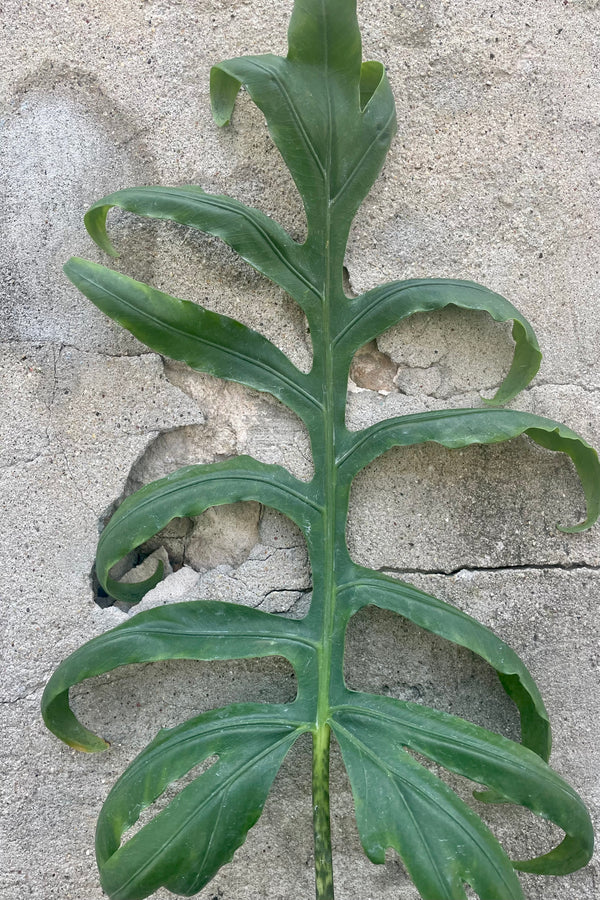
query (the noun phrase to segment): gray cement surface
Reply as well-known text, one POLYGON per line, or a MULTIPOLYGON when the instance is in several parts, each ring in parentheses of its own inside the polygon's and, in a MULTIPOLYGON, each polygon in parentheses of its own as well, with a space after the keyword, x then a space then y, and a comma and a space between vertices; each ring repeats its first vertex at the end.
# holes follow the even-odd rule
MULTIPOLYGON (((283 662, 177 663, 121 670, 72 691, 77 714, 111 741, 110 752, 92 757, 67 749, 45 730, 38 713, 41 690, 56 665, 86 640, 125 620, 125 611, 96 605, 91 574, 99 529, 118 500, 144 483, 189 462, 212 462, 242 452, 286 466, 305 480, 312 472, 306 433, 277 401, 162 360, 98 312, 65 280, 60 267, 71 254, 105 262, 83 230, 82 215, 91 202, 110 191, 137 184, 197 184, 262 208, 301 240, 304 228, 300 199, 271 142, 260 113, 242 96, 230 128, 219 131, 209 118, 209 65, 247 52, 283 52, 292 0, 157 0, 124 2, 1 0, 0 7, 0 595, 3 611, 0 881, 1 900, 101 900, 93 849, 95 819, 111 785, 158 729, 236 699, 285 701, 294 695, 293 671, 283 662)), ((400 127, 385 168, 354 223, 347 255, 348 288, 358 293, 386 280, 434 275, 473 279, 507 296, 532 322, 545 355, 540 374, 512 406, 564 421, 597 446, 600 442, 600 262, 598 131, 600 111, 600 6, 596 0, 385 0, 361 0, 364 55, 386 63, 397 103, 400 127)), ((598 582, 600 566, 600 527, 582 535, 563 535, 554 526, 579 520, 584 501, 570 462, 523 441, 450 453, 434 446, 387 454, 359 475, 354 486, 347 539, 355 560, 408 580, 456 604, 488 625, 520 653, 541 687, 554 727, 553 766, 586 798, 596 826, 600 823, 598 582)), ((387 416, 451 406, 477 405, 494 391, 511 361, 510 332, 483 316, 450 311, 405 322, 365 349, 353 367, 347 420, 355 429, 387 416)), ((275 612, 301 616, 310 602, 310 576, 303 538, 285 518, 251 505, 180 524, 162 540, 176 571, 144 599, 143 608, 189 598, 229 599, 275 612)), ((305 371, 310 367, 310 337, 298 308, 217 242, 173 227, 113 213, 111 226, 122 272, 241 320, 267 335, 305 371)), ((470 655, 382 612, 368 611, 351 623, 346 660, 349 684, 440 707, 516 738, 516 716, 489 669, 470 655)), ((309 743, 293 749, 246 844, 200 895, 201 900, 280 900, 313 894, 309 743)), ((332 789, 337 899, 417 900, 415 890, 393 853, 382 868, 369 864, 360 848, 348 784, 335 753, 332 789)), ((500 807, 482 812, 511 855, 522 856, 549 846, 556 832, 524 812, 500 807)), ((595 900, 600 890, 598 855, 586 869, 564 878, 522 877, 526 900, 595 900)), ((452 783, 471 804, 466 784, 452 783)))

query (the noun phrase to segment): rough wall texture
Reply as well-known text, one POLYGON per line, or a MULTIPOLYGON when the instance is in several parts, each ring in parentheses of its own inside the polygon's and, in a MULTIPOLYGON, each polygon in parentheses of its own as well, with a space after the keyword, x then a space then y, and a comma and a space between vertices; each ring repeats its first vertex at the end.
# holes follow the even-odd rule
MULTIPOLYGON (((146 183, 196 183, 260 207, 302 237, 301 203, 257 112, 243 97, 231 128, 218 132, 209 116, 208 71, 212 62, 247 52, 283 51, 291 0, 125 0, 0 0, 0 158, 2 213, 0 220, 0 506, 0 593, 3 609, 1 898, 101 898, 93 856, 94 819, 110 785, 157 729, 232 699, 289 698, 294 692, 291 670, 281 662, 160 665, 116 672, 76 691, 78 712, 113 743, 110 753, 85 757, 60 745, 43 727, 38 713, 42 685, 60 660, 87 639, 124 619, 124 612, 95 605, 90 574, 100 522, 123 492, 190 461, 212 461, 245 451, 310 478, 307 435, 279 404, 241 387, 190 374, 154 355, 96 311, 61 275, 61 264, 73 253, 101 260, 82 229, 82 214, 94 199, 117 188, 146 183)), ((515 406, 565 421, 597 445, 600 440, 599 172, 598 168, 600 5, 596 0, 361 0, 365 56, 387 64, 401 124, 384 172, 357 218, 346 258, 351 288, 359 292, 386 279, 444 274, 479 281, 507 296, 532 321, 546 355, 540 374, 515 406)), ((600 579, 600 528, 576 537, 558 533, 553 523, 578 519, 583 499, 569 463, 524 442, 452 453, 431 447, 387 454, 356 479, 348 537, 354 558, 432 590, 489 624, 523 656, 541 687, 555 728, 554 766, 581 792, 600 823, 600 726, 597 592, 600 579)), ((349 418, 354 427, 401 412, 480 403, 478 390, 492 391, 509 363, 511 344, 507 331, 481 316, 447 312, 413 319, 366 349, 354 365, 349 418)), ((231 598, 269 610, 303 612, 311 584, 301 537, 285 520, 250 504, 185 526, 163 541, 177 570, 144 604, 188 597, 231 598)), ((123 272, 231 315, 264 332, 303 368, 309 367, 309 342, 302 317, 290 301, 213 240, 115 215, 113 230, 123 272)), ((348 644, 348 682, 440 706, 513 736, 515 716, 487 668, 468 655, 381 613, 356 618, 348 644)), ((310 896, 312 888, 308 742, 287 759, 261 821, 233 862, 200 896, 204 899, 310 896)), ((339 899, 417 897, 397 860, 376 868, 361 856, 349 791, 336 756, 333 817, 339 899)), ((593 900, 600 889, 598 862, 564 879, 523 878, 527 900, 593 900)), ((485 813, 512 855, 548 845, 551 832, 528 815, 499 808, 485 813)))

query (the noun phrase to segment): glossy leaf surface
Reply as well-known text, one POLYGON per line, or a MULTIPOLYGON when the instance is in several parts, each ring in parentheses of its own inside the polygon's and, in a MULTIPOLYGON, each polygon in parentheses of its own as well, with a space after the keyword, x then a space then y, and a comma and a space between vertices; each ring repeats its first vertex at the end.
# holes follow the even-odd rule
POLYGON ((496 322, 513 322, 514 358, 493 402, 505 402, 527 386, 539 367, 540 353, 532 327, 510 302, 480 285, 445 278, 419 279, 380 286, 352 300, 343 291, 343 263, 352 218, 380 172, 395 130, 395 104, 381 63, 362 62, 355 0, 295 0, 286 59, 267 54, 229 60, 212 68, 211 95, 216 123, 227 124, 242 86, 266 116, 269 131, 303 199, 308 237, 302 246, 267 216, 228 197, 208 195, 199 186, 141 187, 114 192, 95 203, 86 216, 87 231, 105 252, 116 254, 106 232, 107 213, 115 207, 146 217, 172 221, 220 238, 257 270, 290 294, 307 315, 313 348, 313 369, 306 375, 263 336, 240 323, 85 260, 71 259, 64 271, 91 301, 152 349, 200 370, 271 393, 303 419, 310 436, 315 476, 302 483, 283 468, 244 457, 210 465, 189 466, 141 489, 124 501, 101 534, 96 565, 99 581, 111 596, 134 604, 159 581, 161 570, 141 585, 125 585, 111 575, 112 567, 177 517, 198 515, 211 506, 252 499, 287 514, 306 536, 313 576, 313 596, 309 614, 299 622, 222 602, 196 601, 142 612, 76 651, 56 670, 43 696, 46 725, 70 745, 94 752, 107 744, 78 721, 68 705, 71 686, 119 666, 175 658, 206 660, 281 655, 293 665, 299 687, 295 701, 287 705, 241 704, 206 713, 158 735, 118 780, 103 808, 97 830, 97 857, 104 889, 112 900, 140 900, 163 886, 186 896, 198 892, 233 854, 261 812, 271 784, 289 747, 306 731, 313 735, 313 802, 317 899, 333 900, 329 815, 329 741, 334 733, 351 779, 361 840, 370 859, 382 864, 388 846, 398 851, 424 900, 465 900, 465 883, 483 900, 520 900, 523 896, 516 869, 559 875, 585 865, 593 849, 590 820, 582 800, 547 765, 551 741, 548 716, 533 677, 512 649, 464 612, 415 588, 353 564, 344 541, 349 495, 356 472, 390 448, 433 441, 451 450, 477 443, 491 444, 526 435, 545 448, 566 453, 576 465, 588 504, 586 521, 562 530, 579 532, 594 523, 600 511, 600 467, 596 452, 566 426, 528 413, 494 409, 457 409, 398 417, 352 433, 346 426, 346 390, 353 353, 383 330, 412 315, 452 307, 487 312, 496 322), (367 604, 389 609, 435 634, 476 653, 493 667, 521 715, 522 745, 457 718, 420 705, 349 691, 343 679, 344 640, 349 619, 367 604), (470 808, 409 751, 487 787, 480 800, 514 802, 557 824, 566 835, 556 848, 540 858, 512 864, 494 836, 470 808), (132 836, 128 833, 142 813, 187 775, 191 780, 132 836))
MULTIPOLYGON (((347 692, 346 702, 332 712, 334 733, 343 733, 340 743, 344 753, 344 739, 349 740, 357 748, 363 742, 379 760, 376 765, 385 768, 407 748, 423 755, 453 772, 490 787, 507 800, 523 805, 536 814, 555 823, 567 833, 562 843, 550 853, 523 864, 528 871, 543 871, 549 874, 561 874, 574 870, 587 861, 593 849, 593 832, 591 824, 578 796, 537 754, 518 744, 456 717, 411 703, 373 695, 347 692)), ((376 820, 380 819, 376 801, 372 797, 370 813, 376 820)), ((492 883, 482 886, 483 896, 492 896, 492 883)), ((437 842, 443 846, 446 827, 444 823, 437 842)), ((398 777, 402 780, 406 765, 397 765, 398 777)), ((477 860, 477 851, 471 851, 468 856, 469 861, 477 860)), ((464 880, 478 890, 477 885, 465 875, 464 880)))
POLYGON ((353 788, 358 826, 363 846, 371 862, 383 864, 387 846, 398 852, 424 900, 467 900, 462 884, 469 883, 480 897, 490 900, 522 900, 521 887, 510 861, 498 843, 478 817, 445 785, 372 722, 355 724, 350 728, 336 721, 333 726, 353 788))
POLYGON ((309 726, 294 716, 293 708, 246 704, 207 713, 169 730, 163 730, 129 767, 113 788, 104 806, 98 823, 96 849, 104 891, 115 900, 145 897, 163 885, 175 893, 190 896, 198 892, 231 857, 261 813, 272 782, 287 752, 295 741, 309 726), (120 845, 121 834, 136 822, 141 811, 159 797, 165 787, 213 755, 219 758, 205 772, 182 790, 170 804, 124 844, 120 845))

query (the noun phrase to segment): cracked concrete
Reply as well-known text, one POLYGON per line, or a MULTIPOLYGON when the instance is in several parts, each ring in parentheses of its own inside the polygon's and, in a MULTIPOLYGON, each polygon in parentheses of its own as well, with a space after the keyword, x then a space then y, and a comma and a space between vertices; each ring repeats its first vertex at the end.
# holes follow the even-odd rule
MULTIPOLYGON (((290 700, 296 690, 292 671, 280 660, 144 666, 100 678, 73 691, 79 715, 111 740, 111 752, 92 758, 64 748, 44 730, 39 717, 40 691, 56 664, 85 641, 124 620, 128 612, 95 605, 90 575, 100 524, 119 498, 178 466, 248 453, 309 480, 313 471, 306 432, 297 418, 268 396, 162 361, 83 299, 62 276, 61 266, 72 253, 106 263, 82 229, 82 213, 98 196, 128 185, 198 183, 209 191, 229 193, 277 218, 299 240, 304 232, 301 202, 258 113, 243 96, 230 129, 218 131, 209 120, 208 73, 211 63, 240 53, 283 52, 291 0, 110 3, 5 1, 0 11, 0 160, 2 203, 0 255, 0 587, 4 616, 1 706, 3 811, 0 898, 101 898, 93 856, 93 833, 100 805, 117 776, 159 728, 231 700, 290 700)), ((435 275, 477 280, 507 296, 533 323, 545 355, 540 375, 512 406, 569 423, 593 444, 599 444, 600 332, 597 125, 599 20, 596 0, 429 2, 367 0, 359 5, 366 56, 386 63, 398 105, 399 131, 386 166, 353 225, 346 262, 348 293, 358 293, 386 280, 435 275)), ((583 512, 582 494, 569 462, 522 441, 449 453, 436 445, 388 453, 359 474, 352 493, 348 540, 355 560, 405 579, 454 603, 492 628, 520 653, 539 682, 554 724, 553 765, 586 797, 596 825, 600 822, 597 604, 600 530, 572 537, 555 531, 555 522, 574 523, 583 512)), ((389 416, 450 406, 477 405, 494 391, 511 361, 510 329, 477 314, 449 310, 408 320, 361 350, 353 364, 347 423, 357 429, 389 416)), ((233 600, 266 610, 301 616, 310 602, 310 576, 303 537, 285 517, 251 505, 242 517, 223 511, 160 536, 176 570, 144 599, 142 608, 198 597, 233 600), (200 555, 189 559, 194 530, 200 555)), ((268 336, 303 370, 310 368, 310 337, 300 310, 215 240, 113 212, 111 234, 122 255, 115 267, 165 290, 240 319, 268 336)), ((352 621, 345 658, 351 685, 435 705, 515 736, 515 714, 486 665, 381 611, 369 610, 352 621)), ((200 899, 311 896, 312 886, 309 741, 304 741, 286 760, 260 825, 200 899)), ((378 868, 366 862, 357 837, 348 785, 334 753, 332 795, 337 897, 417 898, 397 858, 378 868)), ((595 900, 600 877, 598 857, 583 871, 561 879, 522 878, 527 900, 595 900)), ((547 845, 550 831, 531 816, 499 807, 484 814, 513 856, 547 845)))

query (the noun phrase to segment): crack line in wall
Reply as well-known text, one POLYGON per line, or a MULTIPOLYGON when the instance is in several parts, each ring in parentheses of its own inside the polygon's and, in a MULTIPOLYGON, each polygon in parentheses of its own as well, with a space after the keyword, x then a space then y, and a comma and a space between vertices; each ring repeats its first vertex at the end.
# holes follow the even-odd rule
POLYGON ((454 576, 463 573, 488 573, 520 571, 525 572, 543 572, 547 570, 554 570, 570 572, 580 570, 596 572, 600 571, 600 566, 580 562, 571 564, 557 563, 533 564, 508 564, 496 566, 462 566, 452 569, 399 568, 391 566, 382 566, 374 570, 384 574, 401 575, 419 575, 454 576))

